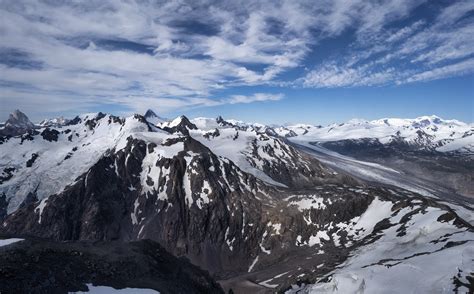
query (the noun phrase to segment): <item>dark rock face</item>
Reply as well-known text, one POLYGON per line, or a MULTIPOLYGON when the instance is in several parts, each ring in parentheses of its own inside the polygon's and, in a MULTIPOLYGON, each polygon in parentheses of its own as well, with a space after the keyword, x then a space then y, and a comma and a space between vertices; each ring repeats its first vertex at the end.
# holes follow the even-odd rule
MULTIPOLYGON (((288 138, 289 138, 298 136, 299 135, 292 130, 288 130, 290 131, 284 136, 288 138)), ((308 132, 307 129, 306 132, 308 132)))
MULTIPOLYGON (((31 185, 30 193, 18 210, 6 216, 7 199, 0 197, 0 232, 17 236, 36 236, 57 241, 101 241, 85 246, 91 250, 126 251, 132 246, 134 254, 144 248, 120 243, 146 239, 154 240, 175 256, 185 256, 193 263, 211 272, 215 278, 225 280, 225 290, 233 289, 239 293, 250 292, 229 280, 239 277, 248 282, 247 276, 254 274, 252 282, 259 283, 282 273, 292 271, 292 276, 282 276, 275 291, 282 291, 297 283, 315 281, 341 263, 359 246, 376 241, 380 233, 394 225, 386 218, 374 223, 362 238, 358 238, 359 231, 353 232, 340 228, 353 226, 375 200, 394 202, 397 209, 413 206, 412 201, 423 202, 419 211, 435 204, 395 189, 377 188, 359 183, 347 176, 336 174, 317 160, 295 148, 282 137, 272 135, 268 128, 257 131, 251 126, 233 126, 202 132, 191 132, 196 126, 183 117, 173 128, 164 129, 180 134, 172 135, 159 130, 138 114, 130 123, 141 131, 134 133, 119 133, 125 141, 106 146, 84 171, 59 193, 45 198, 31 185), (240 169, 233 161, 213 153, 213 144, 203 145, 214 139, 225 139, 217 143, 237 144, 240 140, 246 143, 240 150, 242 159, 272 179, 286 185, 274 186, 240 169)), ((131 274, 132 280, 136 277, 129 268, 135 269, 148 280, 148 274, 127 263, 126 271, 120 272, 108 259, 107 253, 103 260, 86 259, 86 266, 92 265, 93 270, 70 267, 74 289, 83 290, 82 285, 90 281, 99 283, 106 282, 116 287, 137 287, 141 285, 121 277, 131 274), (103 274, 111 272, 119 278, 98 280, 103 274)), ((95 117, 84 118, 84 125, 62 130, 59 134, 48 130, 47 138, 57 136, 57 143, 51 145, 69 144, 63 167, 70 168, 84 147, 95 145, 77 143, 78 133, 86 133, 87 138, 104 132, 96 132, 98 127, 117 123, 115 130, 127 129, 127 119, 99 114, 95 117)), ((36 168, 48 155, 38 151, 42 159, 35 161, 34 153, 27 153, 21 166, 27 172, 36 168), (30 157, 26 164, 33 168, 25 169, 23 163, 30 157)), ((54 256, 60 256, 70 263, 74 262, 64 250, 50 242, 54 256)), ((454 213, 447 213, 438 218, 440 222, 460 222, 454 213)), ((3 170, 1 181, 7 181, 22 170, 3 170)), ((44 280, 65 278, 60 274, 39 277, 44 280)), ((33 256, 15 255, 19 261, 38 257, 34 251, 33 256)), ((7 264, 13 264, 13 259, 2 257, 0 248, 0 270, 3 258, 7 264)), ((381 147, 376 141, 366 141, 365 146, 381 147)), ((408 216, 399 220, 408 227, 408 216)), ((34 135, 29 139, 25 133, 21 140, 35 140, 34 135)), ((354 150, 364 150, 358 144, 354 143, 354 150)), ((402 226, 398 234, 405 234, 406 229, 402 226)), ((37 287, 49 286, 39 282, 37 287)), ((220 125, 227 123, 221 119, 220 125)), ((91 244, 81 242, 72 244, 91 244)))
POLYGON ((204 137, 208 139, 210 138, 214 138, 220 136, 220 133, 218 129, 217 128, 213 131, 210 131, 203 135, 204 137))
POLYGON ((0 175, 0 184, 1 184, 7 181, 13 177, 13 173, 14 173, 16 169, 13 167, 5 167, 0 175))
POLYGON ((53 141, 57 141, 58 139, 59 131, 58 131, 54 129, 47 128, 42 131, 41 135, 43 138, 43 139, 51 142, 53 141))
POLYGON ((82 121, 79 116, 77 116, 73 119, 68 121, 65 125, 65 126, 76 125, 82 122, 82 121))
POLYGON ((15 110, 14 112, 9 115, 9 119, 6 121, 5 126, 6 127, 10 126, 15 127, 26 129, 29 129, 34 128, 34 125, 28 118, 24 113, 19 110, 15 110))
POLYGON ((35 193, 31 192, 29 193, 28 193, 26 197, 22 203, 21 202, 20 208, 25 208, 34 205, 34 203, 38 201, 38 199, 35 193))
POLYGON ((147 120, 153 123, 153 122, 157 120, 164 121, 164 119, 157 115, 153 110, 149 109, 145 112, 144 116, 147 120))
POLYGON ((15 136, 23 134, 34 129, 35 127, 34 125, 28 118, 24 113, 19 110, 15 110, 14 112, 10 114, 8 119, 5 124, 0 130, 0 136, 15 136))
POLYGON ((29 130, 29 131, 20 135, 21 140, 21 144, 26 141, 32 141, 34 140, 34 136, 38 135, 40 133, 36 130, 29 130))
POLYGON ((149 240, 128 243, 119 241, 105 242, 55 242, 38 239, 28 239, 0 248, 0 292, 5 293, 66 293, 76 291, 88 291, 87 284, 113 287, 117 289, 130 288, 144 288, 157 290, 161 293, 223 293, 222 289, 208 274, 184 259, 179 259, 171 255, 157 243, 149 240))
POLYGON ((236 127, 235 125, 223 119, 222 116, 219 116, 216 118, 216 122, 220 125, 226 127, 236 127))
POLYGON ((3 221, 7 215, 7 212, 8 202, 6 198, 6 195, 3 193, 4 194, 0 195, 0 221, 3 221))
POLYGON ((27 167, 31 167, 35 161, 38 157, 38 154, 36 153, 32 153, 31 158, 27 161, 26 165, 27 167))
POLYGON ((85 125, 89 127, 90 130, 93 130, 96 126, 99 120, 100 120, 107 115, 105 113, 99 112, 96 116, 96 117, 89 119, 86 120, 85 125))
POLYGON ((145 118, 158 117, 155 113, 156 112, 154 112, 150 109, 148 109, 144 115, 145 118))
POLYGON ((400 155, 410 153, 419 155, 428 154, 441 154, 429 148, 425 148, 425 145, 420 142, 415 144, 409 144, 403 139, 405 138, 395 136, 389 143, 383 144, 377 139, 369 138, 353 139, 325 142, 318 143, 322 146, 326 148, 337 152, 346 155, 358 157, 371 156, 389 156, 400 155))

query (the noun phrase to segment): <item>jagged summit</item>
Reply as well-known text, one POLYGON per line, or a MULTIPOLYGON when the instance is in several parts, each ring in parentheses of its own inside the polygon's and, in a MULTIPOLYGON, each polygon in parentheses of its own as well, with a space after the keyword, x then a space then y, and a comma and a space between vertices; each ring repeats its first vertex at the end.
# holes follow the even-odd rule
POLYGON ((60 117, 49 119, 45 119, 43 120, 38 124, 42 127, 50 127, 52 126, 59 127, 67 125, 71 120, 63 117, 64 116, 60 116, 60 117))
POLYGON ((24 113, 17 109, 9 115, 9 117, 4 126, 0 131, 0 135, 14 136, 23 134, 34 129, 35 126, 24 113))
POLYGON ((34 125, 24 113, 17 109, 12 113, 9 115, 9 119, 7 120, 5 125, 19 128, 23 128, 27 129, 30 128, 34 128, 34 125))
POLYGON ((147 118, 158 117, 158 116, 153 110, 149 109, 145 112, 144 117, 147 118))
POLYGON ((162 129, 163 129, 171 133, 181 132, 181 133, 185 135, 189 135, 189 130, 196 130, 198 129, 196 125, 191 122, 186 116, 182 115, 167 123, 162 124, 162 129))
POLYGON ((157 115, 153 110, 149 109, 145 112, 144 116, 147 121, 155 125, 157 125, 165 122, 167 120, 157 115))

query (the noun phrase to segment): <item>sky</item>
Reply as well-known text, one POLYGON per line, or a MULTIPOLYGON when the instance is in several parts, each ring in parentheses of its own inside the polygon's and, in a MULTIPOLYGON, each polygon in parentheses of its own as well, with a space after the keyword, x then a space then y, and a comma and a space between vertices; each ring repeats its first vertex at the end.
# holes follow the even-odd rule
POLYGON ((179 115, 233 118, 246 121, 276 124, 293 123, 325 124, 346 121, 352 118, 414 117, 433 114, 444 118, 474 122, 474 1, 376 0, 329 0, 189 1, 47 0, 0 0, 0 121, 4 121, 14 109, 21 109, 34 121, 62 115, 70 118, 79 113, 100 111, 120 115, 128 115, 152 109, 161 116, 171 118, 179 115))

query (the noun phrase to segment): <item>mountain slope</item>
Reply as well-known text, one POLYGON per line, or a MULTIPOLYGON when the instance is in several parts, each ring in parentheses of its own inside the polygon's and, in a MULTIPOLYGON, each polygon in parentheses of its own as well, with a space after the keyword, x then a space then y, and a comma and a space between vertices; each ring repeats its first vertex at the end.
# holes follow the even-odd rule
POLYGON ((217 154, 230 159, 245 171, 271 184, 283 187, 302 188, 310 187, 324 183, 337 182, 342 180, 312 158, 296 150, 284 140, 276 136, 266 128, 235 124, 220 117, 215 120, 211 119, 199 118, 192 121, 200 128, 189 132, 191 136, 207 146, 217 154))
MULTIPOLYGON (((373 203, 361 218, 366 218, 362 222, 374 222, 374 218, 384 220, 376 225, 381 229, 364 238, 366 245, 359 248, 352 253, 350 258, 337 268, 308 285, 302 285, 291 290, 287 293, 355 293, 359 292, 376 293, 386 292, 388 288, 395 293, 407 293, 411 292, 424 293, 450 292, 467 293, 474 289, 473 278, 474 266, 473 262, 474 252, 473 228, 465 224, 453 214, 436 205, 429 207, 424 199, 409 204, 405 202, 395 204, 384 202, 373 203)), ((356 231, 357 224, 349 229, 349 233, 356 231)), ((347 230, 345 226, 335 225, 347 230)))
POLYGON ((148 131, 150 127, 142 118, 136 116, 125 119, 100 113, 98 114, 87 114, 75 119, 75 123, 59 128, 41 128, 32 133, 25 134, 18 137, 6 137, 0 145, 2 151, 0 157, 2 174, 0 178, 0 195, 4 193, 9 201, 8 209, 9 213, 15 210, 29 197, 40 200, 50 195, 61 192, 66 186, 74 183, 77 178, 84 173, 94 164, 109 150, 125 146, 127 137, 131 132, 148 131))
POLYGON ((157 115, 153 110, 149 109, 145 112, 144 117, 145 119, 152 124, 155 125, 162 124, 160 123, 166 122, 166 119, 163 118, 157 115))

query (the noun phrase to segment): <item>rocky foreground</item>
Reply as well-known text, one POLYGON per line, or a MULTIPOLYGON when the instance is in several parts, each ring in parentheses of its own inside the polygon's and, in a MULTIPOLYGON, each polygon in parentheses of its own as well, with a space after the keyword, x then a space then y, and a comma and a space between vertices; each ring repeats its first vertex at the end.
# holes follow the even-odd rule
POLYGON ((162 293, 223 293, 222 288, 209 275, 183 258, 177 258, 166 252, 158 243, 148 240, 133 242, 112 241, 106 242, 55 242, 36 238, 14 239, 14 243, 5 245, 10 238, 0 240, 0 293, 66 293, 80 291, 88 292, 88 285, 93 286, 105 285, 117 289, 131 288, 156 290, 162 293))

